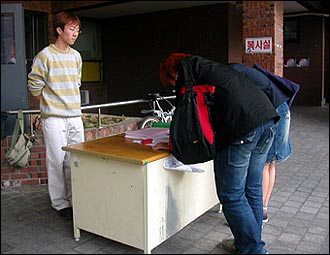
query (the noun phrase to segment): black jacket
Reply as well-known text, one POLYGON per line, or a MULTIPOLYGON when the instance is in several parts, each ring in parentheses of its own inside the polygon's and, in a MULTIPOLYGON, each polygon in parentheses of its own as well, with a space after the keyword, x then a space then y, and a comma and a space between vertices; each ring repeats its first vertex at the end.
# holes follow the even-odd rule
POLYGON ((241 73, 245 76, 254 81, 256 85, 258 85, 261 90, 266 94, 276 109, 279 105, 280 105, 289 100, 289 97, 274 83, 264 74, 256 69, 252 67, 241 64, 235 63, 233 63, 228 65, 241 73))
POLYGON ((182 60, 179 69, 178 77, 176 85, 177 98, 182 86, 188 83, 195 85, 207 84, 216 86, 213 122, 216 134, 216 146, 218 151, 229 145, 231 141, 235 138, 243 137, 253 130, 261 124, 269 120, 274 119, 274 123, 278 121, 279 117, 274 107, 268 98, 260 88, 251 80, 245 77, 240 73, 227 65, 222 64, 197 56, 192 56, 182 60))

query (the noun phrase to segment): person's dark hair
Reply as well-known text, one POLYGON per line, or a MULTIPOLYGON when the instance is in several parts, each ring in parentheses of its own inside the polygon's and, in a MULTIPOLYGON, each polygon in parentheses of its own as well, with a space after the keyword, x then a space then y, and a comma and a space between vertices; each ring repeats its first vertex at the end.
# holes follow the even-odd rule
POLYGON ((171 53, 162 60, 160 64, 160 78, 163 85, 164 86, 172 85, 173 86, 175 85, 176 77, 176 75, 178 71, 179 65, 181 60, 190 56, 191 56, 191 54, 181 53, 171 53))
POLYGON ((81 23, 79 18, 75 15, 71 13, 62 11, 54 16, 53 25, 55 35, 56 39, 59 35, 56 29, 59 27, 60 28, 64 31, 64 29, 65 25, 70 24, 72 24, 80 27, 81 23))

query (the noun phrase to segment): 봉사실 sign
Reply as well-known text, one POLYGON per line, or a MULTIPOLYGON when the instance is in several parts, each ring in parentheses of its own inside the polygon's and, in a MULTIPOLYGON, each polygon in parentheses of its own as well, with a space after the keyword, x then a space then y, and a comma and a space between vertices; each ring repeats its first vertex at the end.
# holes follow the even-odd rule
POLYGON ((246 53, 272 53, 272 37, 257 37, 255 38, 247 38, 245 39, 245 43, 246 53))

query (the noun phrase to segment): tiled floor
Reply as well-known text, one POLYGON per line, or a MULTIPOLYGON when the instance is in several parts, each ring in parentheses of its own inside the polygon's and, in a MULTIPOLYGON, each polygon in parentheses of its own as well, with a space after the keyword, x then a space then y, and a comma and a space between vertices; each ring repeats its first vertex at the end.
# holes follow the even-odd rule
MULTIPOLYGON (((272 254, 329 254, 329 107, 293 107, 291 111, 291 138, 293 150, 293 155, 286 161, 278 165, 276 182, 269 206, 269 222, 265 224, 263 231, 263 238, 266 243, 266 249, 272 254)), ((1 254, 139 254, 144 251, 83 231, 79 242, 74 241, 72 229, 72 221, 61 218, 50 206, 46 186, 7 190, 1 190, 1 254)), ((223 214, 215 207, 191 223, 175 235, 152 250, 153 254, 228 254, 219 244, 222 239, 231 235, 230 230, 225 221, 223 214)))

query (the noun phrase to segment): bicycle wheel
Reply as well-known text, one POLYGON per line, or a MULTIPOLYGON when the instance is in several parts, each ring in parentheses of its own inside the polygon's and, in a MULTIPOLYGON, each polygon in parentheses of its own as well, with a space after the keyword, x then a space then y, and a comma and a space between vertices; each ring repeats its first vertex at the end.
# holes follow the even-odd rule
POLYGON ((154 122, 160 122, 160 119, 159 119, 155 117, 146 117, 140 121, 139 125, 139 129, 143 129, 146 128, 151 127, 154 122))

